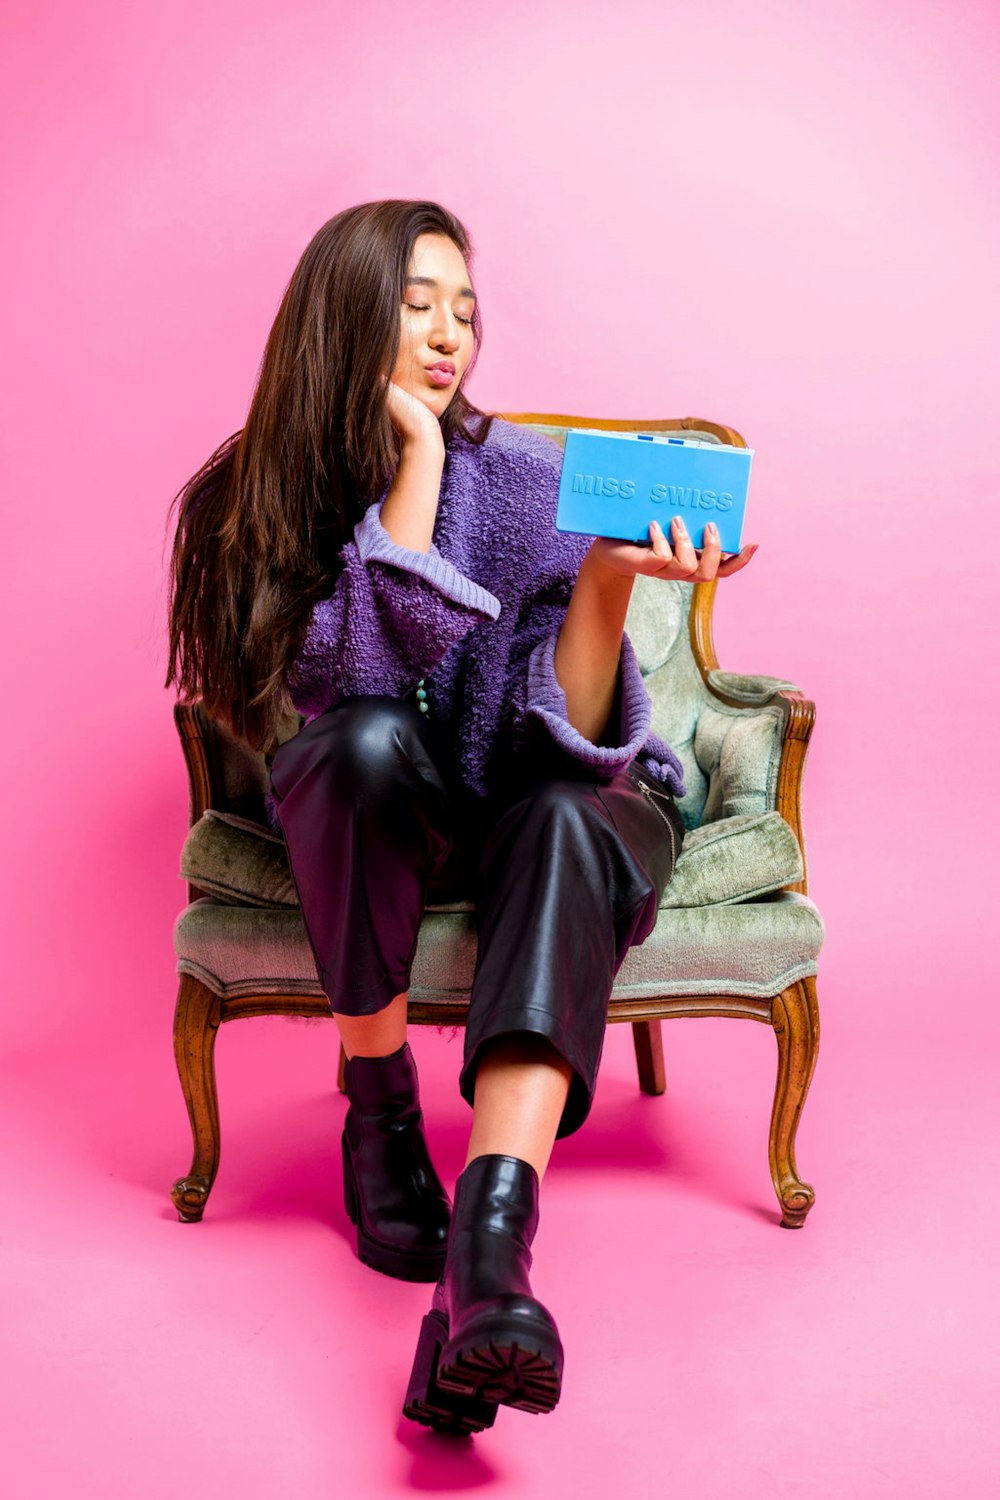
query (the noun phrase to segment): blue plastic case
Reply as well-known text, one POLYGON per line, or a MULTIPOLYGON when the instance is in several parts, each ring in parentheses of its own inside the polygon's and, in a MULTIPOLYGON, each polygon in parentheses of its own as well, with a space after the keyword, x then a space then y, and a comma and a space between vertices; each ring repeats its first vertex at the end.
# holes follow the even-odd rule
POLYGON ((701 439, 587 428, 567 430, 555 523, 557 530, 648 543, 650 521, 655 518, 672 543, 672 515, 680 513, 695 548, 704 546, 704 523, 711 518, 717 524, 723 552, 740 551, 753 449, 735 447, 701 439))

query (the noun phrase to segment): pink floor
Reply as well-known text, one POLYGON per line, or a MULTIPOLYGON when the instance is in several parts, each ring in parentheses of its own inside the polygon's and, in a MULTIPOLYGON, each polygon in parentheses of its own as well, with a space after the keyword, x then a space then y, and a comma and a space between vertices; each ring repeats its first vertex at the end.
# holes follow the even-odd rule
MULTIPOLYGON (((667 1025, 668 1095, 651 1099, 638 1094, 628 1028, 609 1032, 593 1114, 581 1133, 557 1145, 543 1187, 532 1283, 558 1320, 567 1355, 562 1400, 546 1417, 502 1409, 492 1430, 468 1439, 445 1439, 403 1419, 400 1410, 419 1324, 431 1289, 382 1277, 355 1260, 340 1194, 339 1128, 347 1102, 336 1091, 333 1025, 259 1020, 225 1027, 217 1047, 223 1124, 222 1169, 204 1222, 180 1225, 168 1200, 169 1182, 188 1166, 187 1126, 164 1027, 130 1051, 79 1037, 14 1056, 17 1075, 36 1082, 8 1085, 7 1185, 3 1218, 5 1459, 16 1496, 394 1496, 422 1490, 502 1496, 851 1497, 983 1497, 996 1494, 996 1062, 958 1036, 936 1047, 838 1025, 843 998, 832 981, 819 989, 826 1031, 797 1146, 801 1173, 817 1187, 817 1206, 802 1232, 779 1229, 765 1155, 775 1046, 766 1027, 732 1020, 684 1020, 667 1025)), ((434 1157, 450 1190, 461 1167, 470 1115, 455 1086, 461 1038, 412 1028, 434 1157)))

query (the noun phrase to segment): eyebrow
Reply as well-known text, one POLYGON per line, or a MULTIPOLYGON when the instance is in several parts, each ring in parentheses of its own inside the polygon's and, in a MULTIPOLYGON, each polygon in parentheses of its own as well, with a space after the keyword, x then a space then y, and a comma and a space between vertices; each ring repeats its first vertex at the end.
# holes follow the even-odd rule
MULTIPOLYGON (((406 285, 426 285, 432 287, 437 288, 439 284, 434 278, 423 276, 407 276, 406 285)), ((471 298, 473 300, 477 300, 475 292, 469 287, 463 287, 458 290, 458 295, 471 298)))

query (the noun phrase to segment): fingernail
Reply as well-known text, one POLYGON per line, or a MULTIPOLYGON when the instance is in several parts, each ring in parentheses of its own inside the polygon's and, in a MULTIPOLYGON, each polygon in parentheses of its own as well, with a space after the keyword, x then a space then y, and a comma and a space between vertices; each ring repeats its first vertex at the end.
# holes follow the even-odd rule
POLYGON ((683 519, 678 513, 673 518, 674 523, 678 531, 686 532, 686 528, 683 519))
POLYGON ((708 521, 706 524, 706 530, 713 536, 718 536, 718 529, 716 525, 713 521, 708 521))

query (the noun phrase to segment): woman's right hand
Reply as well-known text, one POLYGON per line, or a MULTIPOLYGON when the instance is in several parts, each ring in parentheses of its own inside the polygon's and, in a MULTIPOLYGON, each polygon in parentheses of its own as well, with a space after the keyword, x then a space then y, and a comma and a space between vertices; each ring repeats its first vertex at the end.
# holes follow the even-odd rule
POLYGON ((656 521, 651 521, 649 529, 650 546, 601 536, 595 537, 588 556, 612 571, 627 576, 644 575, 685 582, 711 581, 717 578, 730 576, 747 565, 756 551, 758 544, 748 544, 735 554, 723 554, 718 532, 711 521, 705 524, 703 546, 697 549, 693 547, 682 517, 675 513, 671 522, 672 545, 656 521))
POLYGON ((430 409, 402 387, 383 374, 382 379, 386 392, 386 408, 404 446, 409 443, 444 450, 444 441, 439 419, 430 409))

